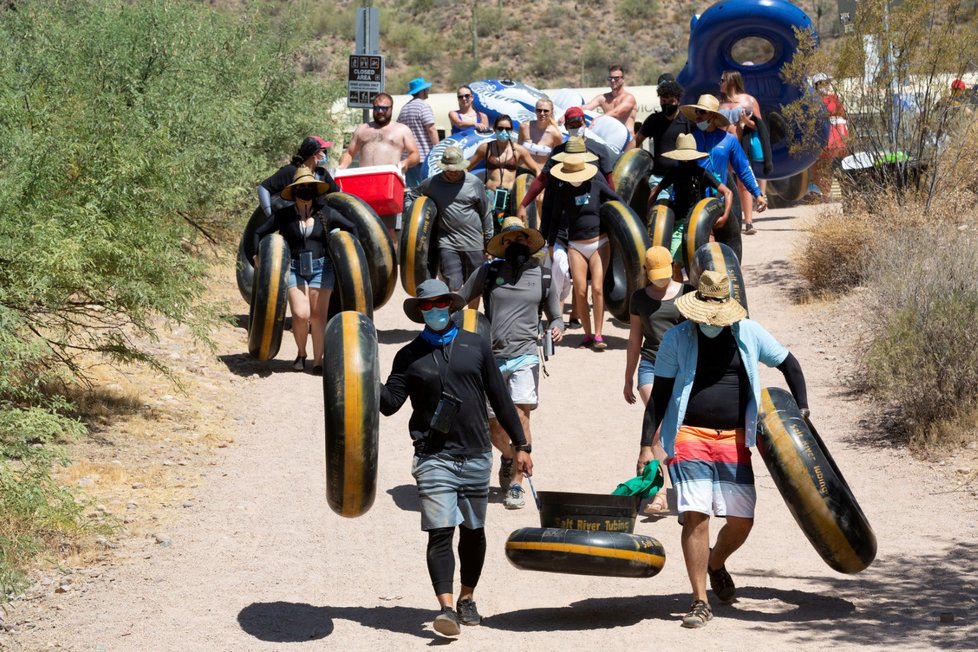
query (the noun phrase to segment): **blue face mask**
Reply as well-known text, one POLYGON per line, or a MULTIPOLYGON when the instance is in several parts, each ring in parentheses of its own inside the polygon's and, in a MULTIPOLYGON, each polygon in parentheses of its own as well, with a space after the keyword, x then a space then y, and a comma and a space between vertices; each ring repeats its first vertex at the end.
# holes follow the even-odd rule
POLYGON ((435 331, 441 331, 445 329, 449 323, 450 319, 449 308, 433 308, 427 311, 422 311, 422 315, 426 325, 431 329, 435 331))
POLYGON ((705 324, 698 324, 699 330, 707 337, 711 339, 715 338, 723 331, 724 327, 705 324))
POLYGON ((503 142, 509 141, 511 138, 511 130, 506 129, 496 130, 496 137, 498 141, 503 142))
POLYGON ((706 131, 709 127, 711 122, 707 121, 698 121, 696 124, 699 129, 703 131, 706 131))

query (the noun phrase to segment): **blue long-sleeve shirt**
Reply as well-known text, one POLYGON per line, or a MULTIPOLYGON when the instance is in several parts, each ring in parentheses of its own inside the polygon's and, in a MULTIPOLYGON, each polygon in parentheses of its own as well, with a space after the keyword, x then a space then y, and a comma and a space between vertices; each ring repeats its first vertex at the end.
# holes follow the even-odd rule
POLYGON ((702 167, 716 174, 721 183, 728 185, 728 167, 731 165, 745 186, 755 196, 760 196, 761 192, 755 178, 748 159, 736 136, 721 129, 711 131, 695 130, 694 137, 699 151, 709 153, 708 157, 697 161, 702 167))

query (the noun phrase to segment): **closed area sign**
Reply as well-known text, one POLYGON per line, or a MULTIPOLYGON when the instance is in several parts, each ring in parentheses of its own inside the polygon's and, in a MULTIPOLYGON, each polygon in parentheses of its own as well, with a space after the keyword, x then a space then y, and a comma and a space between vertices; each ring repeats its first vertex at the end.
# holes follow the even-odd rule
POLYGON ((384 55, 351 55, 349 59, 348 88, 348 108, 372 108, 373 98, 379 93, 384 91, 384 55))

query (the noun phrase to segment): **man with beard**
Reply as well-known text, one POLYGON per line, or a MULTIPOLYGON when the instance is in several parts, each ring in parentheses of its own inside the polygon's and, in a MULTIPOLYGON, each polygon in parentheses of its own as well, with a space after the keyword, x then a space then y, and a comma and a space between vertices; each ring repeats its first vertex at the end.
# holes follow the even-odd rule
MULTIPOLYGON (((485 313, 491 324, 492 353, 516 407, 527 442, 532 443, 529 424, 530 412, 537 408, 540 361, 538 354, 538 328, 541 310, 546 314, 551 335, 555 343, 561 340, 564 328, 557 291, 551 288, 549 273, 532 256, 546 244, 540 231, 525 227, 518 217, 509 217, 504 221, 501 231, 488 242, 485 251, 495 259, 487 262, 469 277, 459 293, 465 302, 483 296, 485 313)), ((502 452, 499 474, 500 485, 507 493, 503 505, 508 509, 519 509, 524 506, 523 473, 514 462, 516 452, 507 433, 490 409, 489 416, 490 433, 493 445, 502 452)), ((521 450, 531 452, 529 444, 521 450)))
MULTIPOLYGON (((358 155, 360 167, 383 165, 398 165, 403 171, 419 164, 420 157, 417 143, 409 128, 405 125, 391 120, 393 107, 393 99, 388 93, 379 93, 374 99, 372 108, 373 121, 360 125, 354 132, 350 144, 341 156, 338 167, 342 169, 348 167, 358 155)), ((397 242, 396 226, 397 214, 380 216, 389 231, 393 241, 397 242)))

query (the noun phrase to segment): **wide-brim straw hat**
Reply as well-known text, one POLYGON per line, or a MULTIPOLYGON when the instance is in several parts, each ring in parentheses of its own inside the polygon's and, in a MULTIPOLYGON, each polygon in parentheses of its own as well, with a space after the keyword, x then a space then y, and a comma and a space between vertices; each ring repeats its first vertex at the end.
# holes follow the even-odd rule
POLYGON ((296 170, 293 178, 293 182, 284 189, 280 193, 281 198, 291 201, 294 200, 294 188, 301 185, 314 184, 316 187, 316 196, 329 192, 329 185, 315 177, 310 169, 305 166, 299 166, 296 170))
POLYGON ((692 134, 680 134, 676 140, 676 149, 668 152, 664 152, 662 156, 673 160, 682 161, 689 161, 707 158, 708 154, 704 152, 698 151, 695 139, 692 134))
POLYGON ((730 296, 730 285, 728 277, 724 272, 708 270, 702 273, 697 290, 683 295, 675 301, 676 307, 682 315, 691 321, 698 323, 721 327, 729 326, 747 317, 747 312, 740 303, 730 296))
POLYGON ((465 307, 466 304, 460 295, 453 293, 443 281, 436 279, 429 279, 417 285, 416 296, 405 299, 403 306, 406 316, 414 322, 419 323, 424 323, 424 318, 419 306, 420 301, 434 299, 447 296, 451 298, 451 302, 448 312, 453 313, 465 307))
POLYGON ((545 239, 538 230, 525 226, 520 218, 511 216, 504 219, 502 226, 501 231, 492 238, 487 244, 485 248, 486 252, 497 258, 504 258, 506 246, 505 248, 502 243, 504 235, 516 232, 520 232, 524 233, 527 239, 527 244, 531 255, 539 251, 546 243, 545 239))
POLYGON ((725 127, 730 125, 729 120, 719 112, 720 106, 719 101, 715 96, 708 94, 702 94, 695 104, 684 105, 680 107, 681 110, 687 118, 694 122, 698 121, 695 111, 698 109, 717 115, 714 119, 718 127, 725 127))
POLYGON ((595 162, 599 160, 598 156, 588 151, 583 137, 570 137, 563 150, 551 157, 553 161, 562 162, 575 155, 579 156, 585 162, 595 162))
POLYGON ((582 155, 571 155, 550 170, 550 174, 560 180, 573 183, 582 182, 589 180, 597 174, 598 168, 591 163, 586 162, 582 155))

